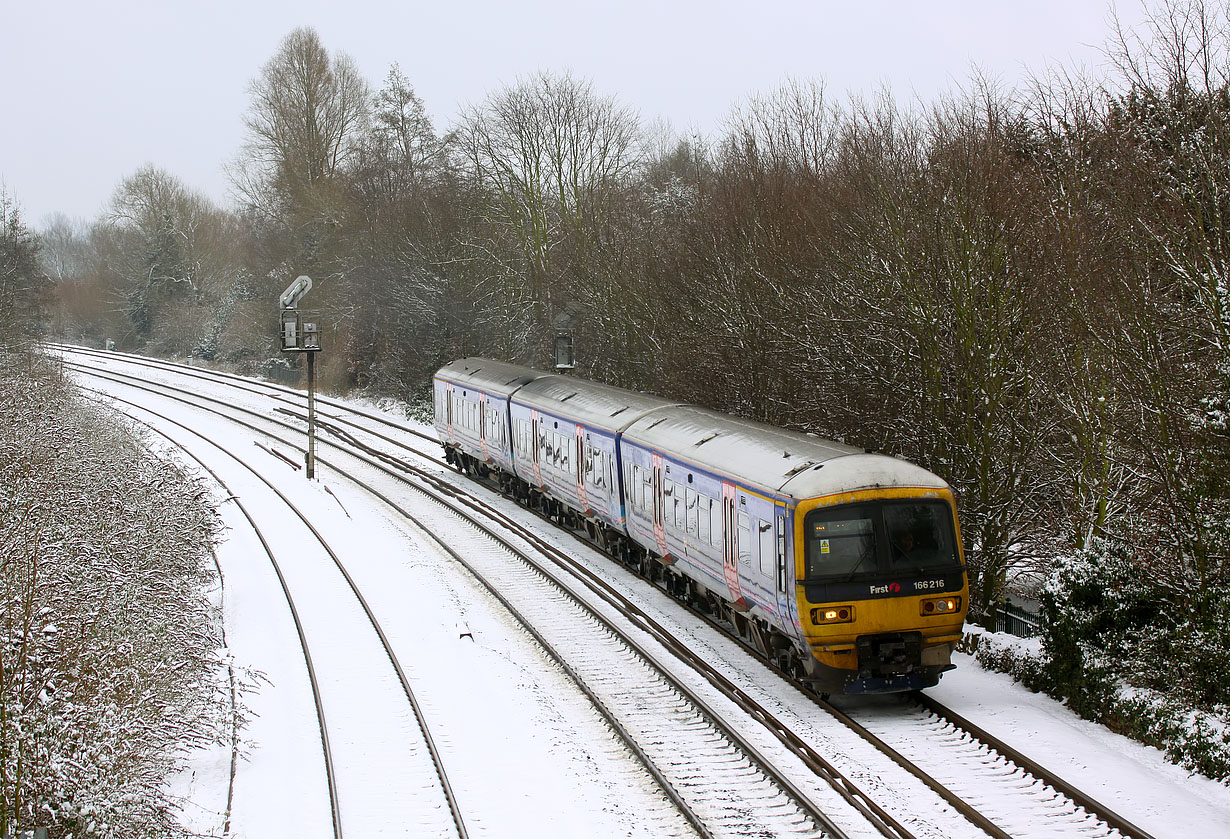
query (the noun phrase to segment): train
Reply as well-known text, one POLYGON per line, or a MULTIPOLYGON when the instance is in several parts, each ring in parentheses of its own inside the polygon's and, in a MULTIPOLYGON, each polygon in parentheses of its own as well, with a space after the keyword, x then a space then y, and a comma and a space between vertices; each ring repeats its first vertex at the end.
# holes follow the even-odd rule
POLYGON ((951 650, 960 641, 970 596, 954 493, 943 479, 907 461, 661 397, 491 359, 467 357, 442 366, 433 377, 434 424, 449 463, 574 530, 678 598, 720 619, 769 661, 820 693, 866 694, 908 691, 934 686, 952 665, 951 650))

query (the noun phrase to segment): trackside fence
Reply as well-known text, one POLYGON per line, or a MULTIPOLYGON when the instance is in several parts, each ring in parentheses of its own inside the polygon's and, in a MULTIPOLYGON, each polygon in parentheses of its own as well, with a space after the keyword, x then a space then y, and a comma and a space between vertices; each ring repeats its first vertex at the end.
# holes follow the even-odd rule
POLYGON ((1009 633, 1021 637, 1035 637, 1041 633, 1041 619, 1038 614, 1008 602, 996 605, 996 631, 1009 633))

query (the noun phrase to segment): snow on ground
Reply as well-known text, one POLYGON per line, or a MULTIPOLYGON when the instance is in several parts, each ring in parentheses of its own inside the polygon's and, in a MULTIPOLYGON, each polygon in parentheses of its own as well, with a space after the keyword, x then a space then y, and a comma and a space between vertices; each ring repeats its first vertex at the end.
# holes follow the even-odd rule
MULTIPOLYGON (((254 461, 304 511, 343 559, 390 638, 422 704, 474 836, 654 836, 689 835, 686 825, 568 680, 467 574, 386 513, 379 503, 322 468, 316 483, 251 445, 252 434, 186 407, 162 404, 159 409, 254 461)), ((216 495, 229 532, 216 552, 224 577, 223 611, 230 653, 238 665, 264 674, 260 688, 245 698, 254 715, 244 734, 245 754, 238 766, 230 835, 241 837, 326 837, 332 833, 316 717, 302 653, 285 600, 266 555, 236 505, 216 495)), ((371 779, 360 786, 339 776, 343 821, 367 836, 423 836, 421 819, 388 812, 379 802, 439 797, 438 791, 394 781, 408 773, 393 757, 372 755, 375 766, 356 767, 353 754, 338 771, 371 779)), ((174 784, 185 800, 184 815, 194 830, 221 836, 230 763, 229 749, 203 750, 174 784)), ((285 512, 250 480, 242 487, 223 457, 185 432, 152 419, 220 472, 262 526, 289 578, 299 573, 285 552, 285 512)), ((390 717, 355 719, 349 706, 327 703, 326 711, 336 755, 350 742, 381 736, 390 717)), ((321 641, 323 627, 299 604, 310 639, 323 646, 364 646, 358 630, 337 621, 338 636, 321 641)), ((393 670, 368 664, 369 674, 351 673, 352 690, 381 689, 393 670)), ((296 600, 318 596, 313 579, 299 578, 296 600)), ((402 738, 402 730, 387 730, 387 736, 402 738)), ((322 673, 322 692, 332 677, 322 673)))
POLYGON ((979 726, 1030 756, 1158 839, 1165 837, 1230 837, 1230 789, 1203 776, 1195 775, 1167 761, 1160 750, 1141 744, 1078 717, 1060 703, 1044 695, 1030 692, 1005 674, 985 670, 969 655, 955 654, 957 669, 945 675, 938 686, 927 691, 935 698, 979 726))
MULTIPOLYGON (((540 656, 483 591, 367 495, 352 489, 322 469, 322 481, 313 484, 268 455, 270 473, 318 518, 329 539, 356 543, 355 574, 407 660, 412 680, 443 733, 444 747, 462 765, 462 795, 484 803, 478 836, 658 836, 677 830, 656 796, 568 682, 540 656)), ((254 712, 236 782, 233 836, 327 836, 327 800, 319 767, 319 736, 298 642, 262 551, 231 503, 219 506, 231 533, 217 553, 226 579, 222 605, 231 653, 239 666, 261 671, 267 679, 246 701, 254 712)), ((1156 837, 1230 837, 1230 788, 1167 763, 1161 753, 1076 717, 1059 703, 1025 689, 1004 675, 982 670, 970 656, 957 655, 957 667, 931 692, 938 700, 1053 769, 1156 837)), ((229 748, 206 750, 174 784, 186 796, 185 815, 198 831, 220 834, 230 762, 229 748)), ((207 434, 219 421, 189 408, 167 408, 207 434)), ((247 431, 236 445, 259 457, 247 431)), ((407 825, 392 825, 387 835, 403 832, 407 825)))

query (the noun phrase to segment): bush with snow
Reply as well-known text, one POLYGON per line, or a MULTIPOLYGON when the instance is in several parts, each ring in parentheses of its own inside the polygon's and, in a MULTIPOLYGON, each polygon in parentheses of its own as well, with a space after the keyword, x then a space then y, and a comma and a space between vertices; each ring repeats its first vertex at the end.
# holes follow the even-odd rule
POLYGON ((1137 557, 1100 539, 1092 549, 1058 561, 1042 594, 1043 630, 1040 644, 1026 645, 984 635, 975 653, 982 666, 1011 674, 1028 687, 1062 700, 1078 714, 1161 749, 1182 766, 1230 784, 1230 593, 1224 586, 1177 585, 1174 577, 1153 572, 1137 557))
POLYGON ((77 396, 50 363, 29 352, 0 350, 0 836, 20 827, 51 826, 53 835, 172 837, 185 835, 165 781, 193 747, 232 736, 230 691, 218 681, 221 622, 207 595, 216 580, 210 552, 219 523, 200 486, 177 465, 154 458, 116 417, 77 396))

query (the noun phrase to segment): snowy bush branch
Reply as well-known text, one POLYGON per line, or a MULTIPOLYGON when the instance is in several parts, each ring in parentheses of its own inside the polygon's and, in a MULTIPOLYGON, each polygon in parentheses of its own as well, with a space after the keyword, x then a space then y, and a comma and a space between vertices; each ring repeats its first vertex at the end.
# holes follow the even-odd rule
POLYGON ((0 585, 0 836, 18 826, 52 826, 54 835, 170 837, 184 835, 164 782, 191 749, 232 735, 230 686, 220 679, 220 621, 206 595, 215 578, 210 553, 218 522, 195 481, 174 464, 152 457, 114 415, 89 405, 75 395, 50 364, 24 353, 2 353, 0 361, 0 544, 4 546, 0 585))

